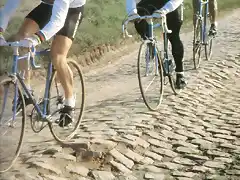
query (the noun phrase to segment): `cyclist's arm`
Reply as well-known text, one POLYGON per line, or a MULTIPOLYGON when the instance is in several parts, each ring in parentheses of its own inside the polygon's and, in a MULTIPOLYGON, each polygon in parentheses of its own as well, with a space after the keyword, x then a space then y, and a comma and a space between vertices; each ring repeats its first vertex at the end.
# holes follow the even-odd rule
POLYGON ((49 40, 52 37, 64 26, 66 18, 68 13, 70 2, 70 0, 55 0, 53 5, 52 14, 52 15, 48 24, 41 30, 36 34, 40 36, 41 41, 49 40))
POLYGON ((164 10, 164 11, 166 14, 175 10, 183 3, 183 0, 171 0, 165 4, 161 9, 164 10))
POLYGON ((130 14, 137 13, 137 9, 136 6, 137 2, 141 1, 139 0, 126 0, 126 10, 127 14, 130 14))
POLYGON ((4 32, 7 27, 8 25, 8 23, 11 17, 14 13, 22 0, 8 0, 5 4, 0 10, 0 29, 1 27, 4 32))

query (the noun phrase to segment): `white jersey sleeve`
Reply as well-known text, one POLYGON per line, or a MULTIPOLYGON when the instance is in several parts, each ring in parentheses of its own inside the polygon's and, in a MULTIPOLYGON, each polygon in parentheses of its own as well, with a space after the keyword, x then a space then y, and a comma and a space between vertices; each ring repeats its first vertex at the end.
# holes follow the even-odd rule
POLYGON ((56 34, 64 25, 68 12, 68 11, 70 4, 70 0, 55 0, 53 5, 52 14, 52 15, 48 24, 40 31, 44 36, 45 40, 48 40, 56 34))
POLYGON ((13 15, 20 4, 21 0, 8 0, 5 4, 0 10, 0 28, 3 28, 1 29, 6 30, 8 23, 12 15, 13 15))
MULTIPOLYGON (((171 0, 165 4, 162 8, 167 13, 171 12, 178 8, 181 4, 182 2, 183 4, 183 0, 171 0)), ((127 14, 136 13, 137 13, 136 4, 140 1, 138 0, 126 0, 126 8, 127 14)))
POLYGON ((137 4, 136 0, 126 0, 126 11, 128 15, 130 14, 137 13, 137 11, 136 4, 137 4))
POLYGON ((183 2, 183 0, 171 0, 165 4, 162 8, 166 13, 172 12, 173 11, 177 9, 183 2))

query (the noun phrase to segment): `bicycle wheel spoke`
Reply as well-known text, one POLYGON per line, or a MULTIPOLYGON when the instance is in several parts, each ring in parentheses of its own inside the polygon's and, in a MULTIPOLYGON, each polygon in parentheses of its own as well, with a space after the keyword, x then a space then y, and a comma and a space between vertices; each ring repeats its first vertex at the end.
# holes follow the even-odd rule
POLYGON ((155 75, 149 84, 148 84, 144 91, 145 94, 151 85, 152 83, 153 85, 154 80, 156 77, 155 75))

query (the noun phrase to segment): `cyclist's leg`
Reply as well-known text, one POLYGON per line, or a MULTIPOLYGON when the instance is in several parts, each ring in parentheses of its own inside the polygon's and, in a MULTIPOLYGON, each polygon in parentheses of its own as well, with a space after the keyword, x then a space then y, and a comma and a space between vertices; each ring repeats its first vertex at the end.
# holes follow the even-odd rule
POLYGON ((167 25, 170 30, 172 30, 172 33, 168 34, 168 38, 172 46, 172 54, 176 65, 176 69, 175 69, 177 76, 177 88, 181 89, 185 87, 186 85, 186 83, 184 77, 183 59, 184 55, 184 47, 182 42, 180 38, 180 30, 182 25, 182 21, 180 16, 179 9, 176 9, 176 10, 168 14, 167 15, 167 25))
MULTIPOLYGON (((139 15, 141 16, 148 15, 152 15, 152 13, 156 10, 161 8, 162 7, 161 4, 163 3, 159 3, 154 1, 142 1, 137 4, 137 10, 139 15)), ((138 33, 141 37, 142 39, 146 39, 147 36, 148 38, 148 24, 146 20, 142 20, 140 21, 136 21, 135 24, 135 28, 138 33)))
MULTIPOLYGON (((51 56, 54 67, 56 69, 58 77, 61 83, 65 93, 65 101, 64 105, 65 110, 63 110, 63 113, 67 113, 70 117, 70 119, 65 119, 65 124, 59 126, 65 126, 70 123, 71 123, 71 113, 72 109, 70 109, 75 107, 75 99, 73 93, 73 74, 67 63, 67 56, 68 52, 71 47, 74 38, 79 24, 81 23, 82 19, 82 15, 84 7, 82 6, 83 7, 69 9, 69 10, 65 23, 64 27, 56 34, 52 43, 51 50, 51 56)), ((66 116, 66 118, 69 117, 69 116, 66 116)))
POLYGON ((214 31, 213 34, 216 33, 217 19, 216 21, 217 15, 217 0, 209 0, 209 9, 210 17, 211 25, 211 29, 209 30, 214 31))
POLYGON ((70 99, 73 97, 73 93, 72 86, 73 88, 72 72, 67 63, 67 55, 70 48, 72 44, 72 39, 62 35, 56 35, 52 43, 51 50, 51 56, 54 67, 57 71, 57 75, 62 85, 65 92, 65 97, 66 99, 70 99))
MULTIPOLYGON (((18 41, 30 36, 37 32, 39 29, 39 27, 37 23, 31 19, 27 18, 26 17, 23 23, 17 33, 11 36, 8 40, 9 41, 18 41)), ((25 71, 24 76, 25 74, 24 79, 25 77, 24 81, 27 87, 30 88, 30 81, 31 71, 28 70, 28 65, 27 61, 19 61, 18 67, 19 65, 19 69, 21 72, 25 71)))
MULTIPOLYGON (((46 24, 50 17, 51 13, 51 8, 47 8, 43 5, 45 4, 40 4, 35 8, 26 16, 24 21, 17 33, 11 37, 10 36, 10 40, 15 40, 17 41, 31 36, 38 31, 46 24)), ((19 61, 19 70, 21 71, 25 71, 25 80, 24 80, 27 87, 30 89, 30 81, 31 71, 28 70, 28 65, 27 61, 19 61)))
POLYGON ((197 16, 196 15, 198 8, 198 0, 192 0, 193 14, 193 26, 195 27, 197 16))
MULTIPOLYGON (((148 24, 146 20, 142 20, 140 21, 136 21, 134 22, 135 28, 137 32, 141 37, 141 38, 145 40, 148 36, 148 24)), ((147 15, 151 15, 151 12, 150 14, 147 8, 147 5, 145 4, 138 4, 137 9, 139 15, 142 16, 147 15)))

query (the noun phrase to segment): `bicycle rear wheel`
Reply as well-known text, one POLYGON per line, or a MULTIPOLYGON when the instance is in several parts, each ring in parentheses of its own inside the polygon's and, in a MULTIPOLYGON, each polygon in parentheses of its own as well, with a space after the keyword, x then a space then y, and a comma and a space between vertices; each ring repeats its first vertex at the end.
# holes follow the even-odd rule
POLYGON ((162 64, 160 58, 160 54, 155 44, 151 43, 142 43, 139 50, 138 59, 138 78, 140 90, 143 99, 145 104, 148 108, 149 110, 154 111, 158 109, 162 101, 163 95, 164 82, 163 81, 163 73, 162 64), (152 92, 148 93, 147 92, 147 91, 150 87, 151 84, 153 84, 152 92), (145 86, 143 85, 150 79, 150 83, 145 86))
POLYGON ((205 46, 205 54, 206 60, 210 60, 212 57, 212 53, 213 41, 213 37, 207 37, 209 38, 208 42, 205 46))
POLYGON ((177 89, 176 86, 176 71, 175 73, 176 65, 174 59, 170 59, 168 62, 169 66, 168 64, 168 72, 170 72, 168 75, 168 77, 170 84, 172 90, 175 95, 176 95, 180 94, 182 90, 181 89, 177 89))
POLYGON ((197 19, 196 22, 196 24, 194 28, 194 32, 193 47, 193 55, 194 69, 195 69, 199 68, 201 60, 201 56, 202 46, 201 42, 202 40, 201 35, 202 37, 202 21, 199 19, 197 19))
MULTIPOLYGON (((207 30, 209 30, 208 27, 210 27, 210 23, 209 14, 205 13, 204 14, 204 22, 206 27, 205 32, 205 38, 206 38, 204 46, 206 47, 204 47, 205 49, 205 54, 206 60, 210 60, 212 56, 212 52, 213 40, 214 37, 213 36, 209 36, 209 34, 207 30)), ((205 12, 207 8, 207 7, 206 5, 205 8, 205 12)))
POLYGON ((78 129, 80 125, 83 114, 85 101, 85 92, 84 81, 83 77, 82 72, 79 66, 75 61, 69 59, 68 64, 70 69, 71 69, 73 77, 73 88, 76 102, 76 106, 74 109, 73 121, 69 126, 65 127, 59 127, 60 112, 63 106, 64 98, 64 92, 63 87, 62 87, 58 78, 56 70, 52 75, 49 90, 49 94, 48 113, 51 114, 52 118, 52 123, 49 123, 50 130, 52 134, 57 141, 62 142, 70 140, 77 132, 78 129))
POLYGON ((174 59, 171 53, 169 52, 172 52, 171 45, 166 35, 164 33, 164 52, 162 57, 161 57, 163 60, 163 66, 164 64, 163 70, 164 74, 166 74, 167 75, 169 80, 170 86, 172 90, 175 95, 179 94, 182 91, 177 89, 176 88, 176 71, 175 73, 176 65, 174 59))
POLYGON ((25 127, 25 121, 26 117, 25 108, 25 104, 22 92, 19 88, 17 83, 15 83, 9 78, 0 82, 0 173, 6 172, 12 167, 19 156, 23 140, 25 127), (17 102, 22 102, 21 109, 17 110, 17 102))

